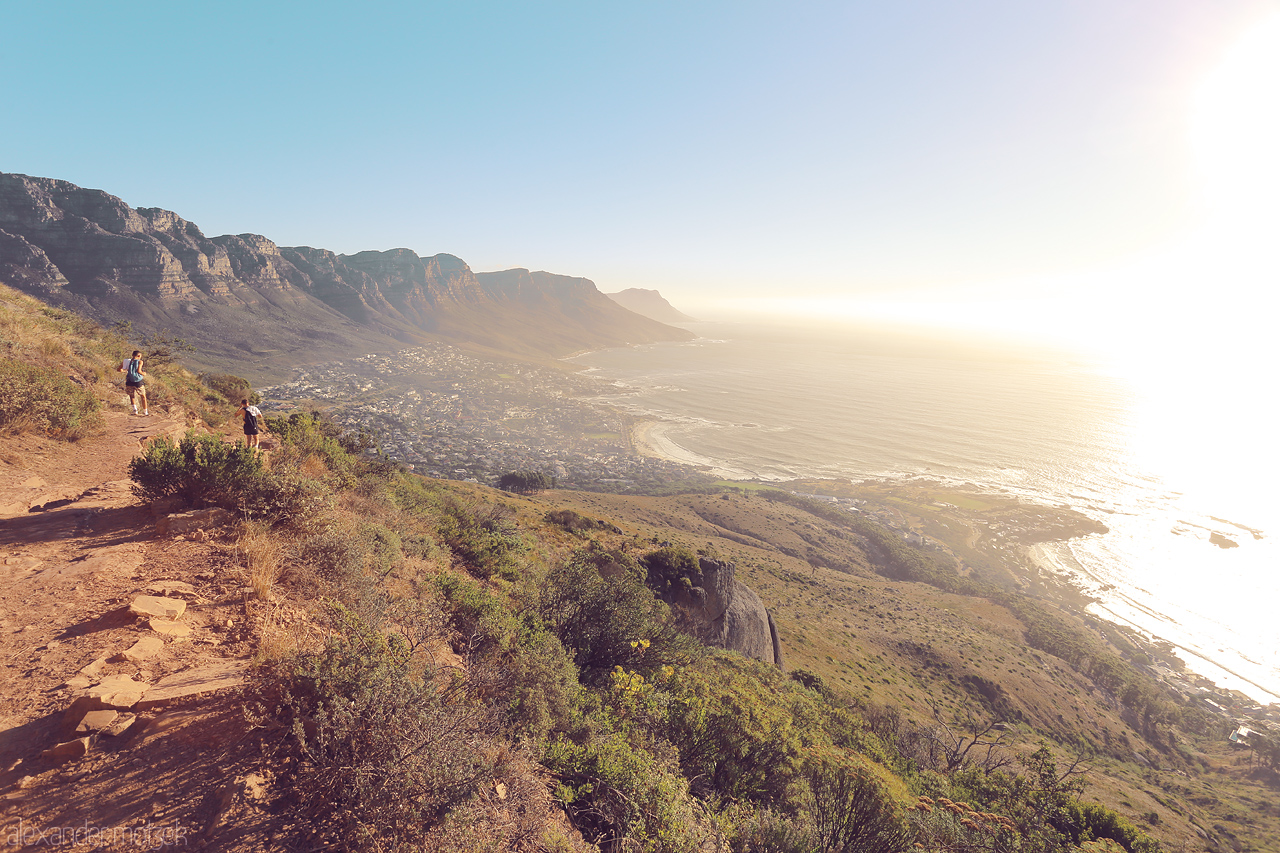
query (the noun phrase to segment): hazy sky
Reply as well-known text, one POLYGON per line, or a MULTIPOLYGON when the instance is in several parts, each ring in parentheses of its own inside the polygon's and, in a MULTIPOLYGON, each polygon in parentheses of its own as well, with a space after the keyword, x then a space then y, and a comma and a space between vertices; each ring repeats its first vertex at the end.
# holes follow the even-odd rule
POLYGON ((1106 266, 1185 231, 1196 220, 1205 192, 1195 170, 1190 131, 1196 90, 1244 35, 1278 13, 1276 0, 899 0, 832 2, 457 3, 403 2, 45 2, 0 5, 5 47, 0 54, 0 170, 63 179, 116 194, 132 205, 173 209, 211 234, 256 232, 285 245, 314 245, 342 252, 399 247, 456 254, 481 271, 519 266, 590 277, 604 290, 655 287, 683 308, 722 295, 964 294, 1106 266))

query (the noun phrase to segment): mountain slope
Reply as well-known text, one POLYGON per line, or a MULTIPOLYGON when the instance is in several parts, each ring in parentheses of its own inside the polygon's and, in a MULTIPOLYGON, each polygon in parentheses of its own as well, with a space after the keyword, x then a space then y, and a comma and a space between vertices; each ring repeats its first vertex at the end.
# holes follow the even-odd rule
POLYGON ((167 330, 195 343, 205 364, 263 376, 291 366, 303 352, 307 361, 321 361, 362 350, 387 350, 436 338, 527 356, 561 356, 578 350, 661 340, 688 340, 690 334, 626 310, 600 293, 589 280, 521 270, 476 275, 462 260, 446 253, 424 258, 405 248, 345 256, 313 247, 280 247, 265 237, 249 234, 206 237, 197 225, 159 208, 133 209, 114 195, 51 179, 0 173, 0 280, 49 302, 86 313, 103 322, 129 320, 141 331, 167 330))
POLYGON ((688 316, 675 308, 656 290, 636 288, 630 288, 622 291, 604 294, 609 298, 631 311, 664 323, 696 322, 695 318, 688 316))

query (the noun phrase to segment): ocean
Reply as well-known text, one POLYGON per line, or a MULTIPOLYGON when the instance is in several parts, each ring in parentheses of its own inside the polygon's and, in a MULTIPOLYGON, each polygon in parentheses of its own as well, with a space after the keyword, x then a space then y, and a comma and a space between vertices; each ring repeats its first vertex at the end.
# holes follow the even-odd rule
POLYGON ((961 483, 1047 505, 1067 505, 1105 524, 1110 532, 1037 547, 1038 562, 1072 578, 1097 597, 1096 614, 1173 643, 1190 668, 1262 702, 1280 701, 1280 583, 1273 451, 1252 399, 1203 398, 1205 387, 1183 388, 1177 381, 1143 381, 1100 358, 1066 350, 932 331, 862 327, 804 329, 734 324, 694 324, 698 340, 596 351, 572 359, 608 385, 605 401, 654 424, 647 440, 660 454, 734 478, 926 478, 961 483))

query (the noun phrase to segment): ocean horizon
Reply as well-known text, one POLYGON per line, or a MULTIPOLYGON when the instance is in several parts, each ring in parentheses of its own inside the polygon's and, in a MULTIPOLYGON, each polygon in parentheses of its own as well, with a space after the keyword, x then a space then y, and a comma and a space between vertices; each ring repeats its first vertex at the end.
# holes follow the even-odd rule
POLYGON ((1090 612, 1173 644, 1189 669, 1262 702, 1280 701, 1280 631, 1269 606, 1280 599, 1271 483, 1251 479, 1229 458, 1247 456, 1250 449, 1203 428, 1204 421, 1176 414, 1195 400, 1166 400, 1097 357, 1076 351, 947 332, 866 326, 814 329, 723 323, 688 324, 700 337, 692 341, 600 350, 571 358, 606 385, 602 400, 644 423, 642 439, 651 452, 732 479, 934 479, 1050 506, 1067 506, 1107 525, 1109 533, 1036 546, 1028 556, 1098 598, 1090 612), (1180 435, 1194 421, 1198 433, 1180 435))

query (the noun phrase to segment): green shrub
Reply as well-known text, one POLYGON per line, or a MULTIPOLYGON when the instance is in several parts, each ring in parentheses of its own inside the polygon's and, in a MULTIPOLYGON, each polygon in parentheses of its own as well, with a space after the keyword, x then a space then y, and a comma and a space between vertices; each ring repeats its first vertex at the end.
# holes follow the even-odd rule
POLYGON ((261 395, 253 391, 251 384, 247 379, 231 374, 218 374, 202 373, 198 377, 202 383, 222 397, 225 401, 237 404, 243 399, 248 399, 251 405, 256 405, 262 401, 261 395))
POLYGON ((913 835, 884 787, 853 762, 840 756, 826 755, 814 759, 805 769, 811 792, 809 808, 815 826, 819 849, 825 853, 901 853, 909 848, 913 835))
POLYGON ((685 780, 664 766, 650 753, 633 747, 622 734, 612 733, 579 745, 566 737, 558 737, 548 742, 542 762, 560 779, 554 793, 564 806, 575 826, 590 841, 599 843, 625 838, 635 844, 635 849, 663 853, 687 853, 700 849, 694 810, 685 780))
POLYGON ((647 584, 660 596, 667 600, 682 587, 686 589, 700 584, 701 572, 697 556, 685 548, 668 546, 646 554, 641 561, 647 570, 647 584), (698 578, 700 583, 694 583, 693 578, 698 578))
POLYGON ((468 667, 487 698, 500 710, 511 734, 535 742, 553 731, 566 730, 578 712, 584 698, 577 671, 567 651, 557 638, 534 620, 522 619, 508 609, 503 600, 472 579, 448 573, 436 577, 435 583, 460 651, 466 655, 468 667))
POLYGON ((823 738, 822 721, 816 705, 797 690, 789 690, 781 675, 772 683, 762 680, 763 665, 723 653, 709 656, 702 666, 686 668, 677 674, 670 689, 664 735, 679 750, 681 769, 687 778, 699 780, 723 797, 760 804, 785 806, 791 803, 801 764, 799 757, 805 739, 823 738))
POLYGON ((487 770, 480 744, 492 731, 492 720, 485 710, 467 699, 464 684, 441 693, 428 671, 413 668, 407 644, 398 636, 382 634, 340 607, 334 612, 337 629, 321 652, 300 656, 266 673, 251 692, 250 707, 259 720, 283 735, 277 744, 282 772, 278 805, 296 816, 310 847, 355 851, 378 850, 419 850, 426 832, 477 790, 487 770))
POLYGON ((584 516, 571 509, 549 510, 544 516, 544 521, 557 525, 572 533, 583 533, 590 530, 603 529, 621 533, 620 529, 608 522, 584 516))
POLYGON ((504 505, 473 500, 464 500, 446 493, 439 500, 437 521, 439 537, 473 574, 484 579, 496 576, 509 580, 516 580, 520 574, 519 558, 524 554, 528 547, 515 524, 514 512, 504 505))
POLYGON ((99 402, 92 394, 55 369, 38 366, 15 360, 4 360, 0 365, 0 432, 19 433, 31 431, 66 440, 77 440, 100 428, 103 422, 99 402))
POLYGON ((601 575, 601 567, 625 564, 627 557, 601 550, 581 549, 549 572, 540 591, 539 614, 572 655, 584 683, 591 687, 607 684, 609 674, 616 665, 648 675, 667 665, 684 665, 697 653, 698 647, 695 641, 677 631, 670 621, 668 607, 656 598, 635 573, 626 570, 614 572, 607 578, 601 575), (648 641, 644 648, 633 645, 640 640, 648 641))
POLYGON ((147 502, 175 498, 189 506, 218 506, 251 517, 268 519, 277 524, 303 529, 328 506, 330 494, 322 484, 289 470, 267 471, 260 454, 241 443, 227 444, 215 436, 197 434, 191 430, 177 443, 163 436, 151 441, 141 454, 129 462, 134 495, 147 502))
POLYGON ((810 822, 802 816, 789 816, 767 809, 757 811, 749 811, 745 816, 733 815, 725 832, 730 850, 734 853, 814 853, 818 848, 814 829, 810 822))

